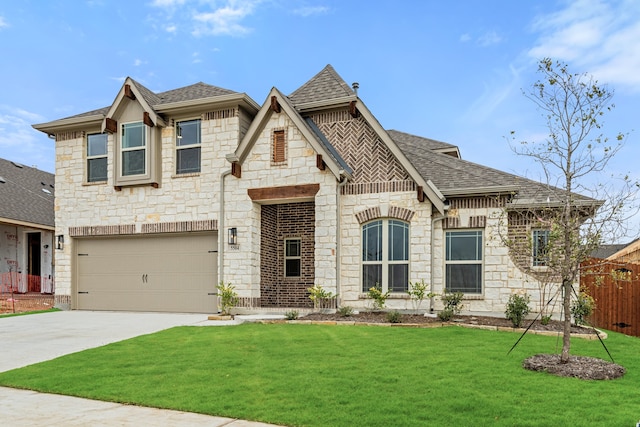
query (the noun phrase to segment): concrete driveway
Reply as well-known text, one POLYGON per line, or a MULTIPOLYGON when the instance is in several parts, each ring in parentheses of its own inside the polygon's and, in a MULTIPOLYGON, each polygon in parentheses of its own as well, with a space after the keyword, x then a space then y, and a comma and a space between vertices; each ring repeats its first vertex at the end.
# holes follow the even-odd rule
MULTIPOLYGON (((0 318, 0 372, 9 370, 56 358, 60 356, 151 333, 177 326, 222 326, 239 323, 235 321, 209 321, 204 314, 145 313, 73 311, 56 312, 4 318, 0 318)), ((192 426, 196 425, 238 427, 264 427, 268 424, 181 412, 134 406, 0 387, 0 418, 2 425, 19 426, 46 426, 53 425, 76 426, 130 426, 151 425, 192 426)))

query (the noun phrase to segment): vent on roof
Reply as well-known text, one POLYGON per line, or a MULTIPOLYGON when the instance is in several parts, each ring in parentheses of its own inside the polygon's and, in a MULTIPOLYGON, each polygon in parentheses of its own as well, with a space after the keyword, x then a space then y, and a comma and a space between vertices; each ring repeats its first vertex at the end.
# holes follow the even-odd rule
POLYGON ((52 194, 51 191, 47 190, 49 189, 43 188, 42 191, 48 194, 52 194))
POLYGON ((353 82, 352 85, 352 87, 356 95, 357 95, 357 94, 359 87, 359 83, 357 82, 353 82))
POLYGON ((11 162, 13 165, 19 168, 23 168, 23 165, 15 162, 11 162))
POLYGON ((6 183, 6 180, 2 177, 0 175, 0 183, 6 183))

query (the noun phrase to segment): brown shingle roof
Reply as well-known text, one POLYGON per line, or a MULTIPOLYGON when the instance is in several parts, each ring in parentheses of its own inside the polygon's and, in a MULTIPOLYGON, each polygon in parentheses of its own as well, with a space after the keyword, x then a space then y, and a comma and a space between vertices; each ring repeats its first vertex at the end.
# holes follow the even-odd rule
POLYGON ((340 98, 354 95, 354 92, 338 74, 331 65, 328 65, 317 74, 290 95, 288 97, 294 105, 298 105, 313 102, 340 98))
POLYGON ((9 161, 4 159, 0 159, 0 220, 11 220, 47 226, 54 226, 54 175, 50 173, 9 161))

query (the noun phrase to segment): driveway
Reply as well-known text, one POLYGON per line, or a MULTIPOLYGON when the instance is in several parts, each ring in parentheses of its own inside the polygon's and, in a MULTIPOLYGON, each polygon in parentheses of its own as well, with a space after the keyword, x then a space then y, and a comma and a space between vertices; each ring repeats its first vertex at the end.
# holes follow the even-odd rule
MULTIPOLYGON (((144 313, 73 311, 58 312, 0 318, 0 372, 9 370, 56 358, 60 356, 155 332, 177 326, 221 326, 240 323, 235 321, 210 321, 203 314, 144 313)), ((95 425, 104 426, 128 426, 151 425, 192 426, 197 425, 235 427, 265 427, 269 424, 189 413, 134 406, 0 387, 0 419, 3 425, 20 426, 45 426, 54 425, 77 426, 95 425)))

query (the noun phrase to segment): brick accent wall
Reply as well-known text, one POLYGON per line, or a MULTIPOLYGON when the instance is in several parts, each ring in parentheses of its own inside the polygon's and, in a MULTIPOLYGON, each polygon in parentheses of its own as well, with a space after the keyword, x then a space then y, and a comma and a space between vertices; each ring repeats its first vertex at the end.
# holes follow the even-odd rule
POLYGON ((315 279, 314 255, 315 247, 315 202, 310 202, 272 205, 262 205, 261 210, 262 231, 261 238, 261 307, 312 307, 311 301, 308 297, 307 288, 313 286, 315 279), (301 239, 301 277, 284 277, 284 243, 285 239, 295 237, 301 239))

